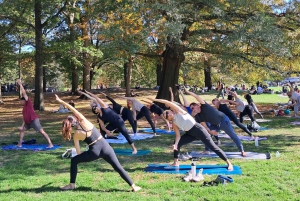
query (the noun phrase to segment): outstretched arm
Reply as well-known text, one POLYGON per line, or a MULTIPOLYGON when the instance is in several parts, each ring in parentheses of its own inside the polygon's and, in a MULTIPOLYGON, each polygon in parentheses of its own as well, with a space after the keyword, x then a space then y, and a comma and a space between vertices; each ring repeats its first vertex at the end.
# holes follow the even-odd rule
POLYGON ((182 97, 184 104, 185 107, 189 107, 190 105, 186 98, 185 97, 182 91, 180 90, 178 90, 182 97))
POLYGON ((173 102, 174 101, 174 97, 172 89, 172 87, 169 87, 170 95, 170 101, 173 102))
POLYGON ((220 103, 228 103, 226 102, 233 104, 233 105, 237 105, 239 103, 234 102, 236 101, 222 99, 221 101, 220 99, 220 103))
POLYGON ((144 100, 140 100, 148 104, 152 105, 153 103, 149 101, 144 100))
POLYGON ((87 91, 87 94, 94 98, 95 98, 95 100, 99 103, 102 108, 108 108, 108 105, 104 103, 102 99, 101 99, 96 95, 92 93, 87 91))
POLYGON ((110 101, 114 104, 117 104, 113 99, 104 93, 103 92, 99 92, 103 95, 110 101))
POLYGON ((290 87, 290 92, 293 92, 294 90, 294 89, 290 83, 288 83, 289 89, 290 87))
POLYGON ((124 99, 133 101, 136 100, 136 99, 132 97, 128 97, 116 95, 118 97, 124 99))
POLYGON ((86 93, 82 91, 78 91, 79 94, 83 94, 84 95, 88 98, 96 102, 97 102, 95 98, 86 93))
POLYGON ((25 99, 27 102, 28 98, 27 94, 24 88, 20 79, 17 79, 17 83, 19 84, 20 90, 20 91, 22 95, 25 99))
POLYGON ((194 93, 187 90, 185 89, 187 88, 184 88, 186 93, 187 93, 192 96, 201 104, 205 104, 205 102, 201 97, 194 93))
POLYGON ((79 121, 81 121, 85 119, 86 119, 83 115, 72 106, 59 98, 55 93, 56 100, 60 103, 62 104, 66 107, 71 111, 72 111, 74 115, 78 118, 79 121))
POLYGON ((154 101, 158 102, 163 103, 167 106, 171 108, 175 113, 186 114, 186 111, 184 110, 180 107, 174 103, 163 99, 159 99, 147 98, 149 99, 153 101, 154 101))
POLYGON ((234 92, 230 90, 228 92, 235 97, 235 101, 236 99, 240 99, 239 98, 236 92, 234 92))

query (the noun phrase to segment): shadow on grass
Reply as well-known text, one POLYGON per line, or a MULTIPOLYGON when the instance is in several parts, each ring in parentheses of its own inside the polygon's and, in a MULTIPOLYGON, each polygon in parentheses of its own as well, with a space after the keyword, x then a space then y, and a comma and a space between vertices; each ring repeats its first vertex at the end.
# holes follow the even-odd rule
MULTIPOLYGON (((41 186, 42 187, 27 189, 29 188, 21 188, 4 190, 0 190, 0 193, 4 193, 21 192, 26 193, 30 192, 34 193, 53 192, 61 192, 63 193, 67 191, 65 190, 61 190, 60 187, 57 187, 49 186, 53 183, 48 183, 48 184, 41 186)), ((130 192, 132 191, 119 189, 116 188, 106 189, 100 190, 102 189, 94 189, 90 187, 86 187, 82 186, 84 187, 79 187, 71 191, 77 192, 75 191, 92 192, 100 192, 104 193, 117 192, 130 192)))

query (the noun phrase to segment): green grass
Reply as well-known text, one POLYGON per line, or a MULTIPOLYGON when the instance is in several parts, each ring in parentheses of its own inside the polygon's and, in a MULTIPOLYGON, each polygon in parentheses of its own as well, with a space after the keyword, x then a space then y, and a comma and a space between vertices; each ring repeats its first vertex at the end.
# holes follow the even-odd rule
MULTIPOLYGON (((258 136, 266 136, 269 140, 259 141, 259 147, 255 147, 253 142, 242 141, 246 151, 263 152, 269 151, 273 157, 269 160, 254 160, 232 159, 231 162, 235 165, 242 167, 243 175, 233 175, 234 182, 224 186, 202 187, 201 183, 186 183, 181 181, 182 175, 145 173, 144 168, 150 163, 172 163, 171 145, 174 139, 172 135, 162 135, 158 137, 135 142, 137 149, 152 149, 152 153, 148 155, 135 157, 125 156, 118 156, 121 163, 137 185, 141 186, 142 190, 136 193, 129 192, 130 188, 119 176, 103 159, 79 165, 76 185, 77 189, 73 191, 60 191, 59 187, 69 183, 69 173, 70 159, 62 159, 61 154, 68 148, 73 147, 72 142, 63 142, 60 133, 61 120, 66 116, 62 114, 54 114, 49 111, 59 106, 53 99, 46 102, 48 111, 38 113, 43 126, 55 144, 61 144, 62 148, 52 151, 41 151, 37 152, 25 151, 6 151, 0 150, 0 201, 20 200, 25 201, 45 200, 62 201, 73 200, 179 200, 286 200, 299 200, 300 190, 300 130, 299 126, 293 126, 289 123, 297 120, 290 118, 283 117, 265 116, 266 119, 272 119, 273 121, 259 124, 273 129, 271 130, 257 132, 258 136), (275 157, 276 150, 280 152, 280 157, 275 157)), ((18 139, 18 133, 16 129, 22 122, 21 109, 13 97, 3 97, 6 104, 0 106, 0 142, 10 144, 18 139)), ((287 102, 287 98, 280 97, 276 94, 253 95, 254 101, 259 105, 272 105, 277 102, 287 102)), ((84 100, 76 101, 76 105, 93 123, 95 118, 91 113, 87 105, 90 101, 84 100)), ((38 143, 45 143, 44 139, 38 134, 31 130, 25 134, 25 139, 36 138, 38 143)), ((201 159, 197 164, 225 164, 221 159, 201 159)), ((181 151, 204 150, 199 145, 191 144, 183 147, 181 151)), ((208 102, 214 97, 216 92, 201 96, 208 102)), ((225 151, 237 151, 237 147, 220 147, 225 151)), ((217 175, 205 175, 205 180, 209 181, 215 179, 217 175)), ((129 148, 128 144, 121 145, 111 144, 115 148, 129 148)), ((240 129, 236 129, 238 134, 244 134, 240 129)), ((189 102, 194 100, 188 96, 189 102)), ((62 99, 71 98, 62 96, 62 99)), ((85 145, 81 143, 83 150, 85 145)))

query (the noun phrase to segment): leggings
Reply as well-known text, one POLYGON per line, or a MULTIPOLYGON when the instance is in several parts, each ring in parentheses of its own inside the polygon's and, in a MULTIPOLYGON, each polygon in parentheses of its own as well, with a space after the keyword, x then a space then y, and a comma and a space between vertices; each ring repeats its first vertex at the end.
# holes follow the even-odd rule
POLYGON ((250 103, 250 104, 255 112, 261 117, 259 118, 263 118, 262 114, 259 112, 254 102, 250 103))
POLYGON ((178 144, 177 149, 178 150, 174 150, 174 158, 178 159, 178 155, 180 151, 180 149, 183 145, 188 144, 194 141, 199 139, 208 147, 218 155, 221 159, 225 161, 227 160, 227 156, 226 155, 213 141, 210 134, 207 131, 203 126, 198 123, 196 123, 192 128, 183 135, 181 137, 178 144))
POLYGON ((109 145, 105 139, 101 139, 94 143, 93 145, 89 146, 89 150, 82 153, 76 156, 71 159, 70 176, 70 183, 74 183, 76 182, 77 170, 77 165, 80 163, 93 161, 97 159, 102 158, 107 162, 113 167, 115 171, 117 171, 122 178, 131 186, 133 183, 132 179, 131 179, 127 173, 123 168, 119 162, 115 153, 111 146, 109 145))
MULTIPOLYGON (((152 123, 152 118, 151 120, 149 109, 145 106, 143 106, 138 114, 136 118, 136 120, 138 120, 145 116, 145 117, 151 126, 152 129, 155 134, 156 132, 155 127, 153 121, 152 123)), ((137 124, 137 122, 134 123, 137 124)))
POLYGON ((128 120, 132 128, 134 133, 138 132, 137 131, 137 128, 135 123, 134 120, 131 110, 128 110, 130 109, 124 107, 122 111, 122 118, 124 121, 124 123, 127 119, 128 120))
POLYGON ((252 134, 247 127, 245 127, 241 122, 240 123, 236 117, 236 115, 232 112, 228 113, 230 112, 225 112, 227 113, 223 113, 227 116, 228 116, 228 118, 232 121, 240 128, 250 136, 252 136, 252 134))
POLYGON ((248 115, 251 120, 251 122, 254 122, 255 120, 253 113, 253 109, 252 106, 248 105, 246 105, 244 110, 242 110, 244 111, 240 113, 239 118, 241 123, 243 123, 243 116, 248 115))
POLYGON ((116 129, 117 127, 119 133, 120 131, 124 137, 125 137, 127 141, 130 145, 134 142, 133 141, 128 133, 124 123, 122 120, 120 120, 116 123, 112 124, 111 123, 106 126, 106 129, 110 131, 116 129))

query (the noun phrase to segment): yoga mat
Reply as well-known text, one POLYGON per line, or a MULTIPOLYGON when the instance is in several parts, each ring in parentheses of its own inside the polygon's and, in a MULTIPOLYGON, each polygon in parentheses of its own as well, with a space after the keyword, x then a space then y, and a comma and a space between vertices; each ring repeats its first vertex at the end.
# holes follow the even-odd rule
MULTIPOLYGON (((273 120, 267 119, 256 119, 256 122, 269 122, 273 120)), ((244 118, 244 120, 251 121, 251 119, 249 118, 244 118)))
POLYGON ((296 122, 298 121, 294 122, 290 122, 290 124, 295 125, 300 125, 300 122, 296 122))
MULTIPOLYGON (((251 136, 239 136, 238 134, 238 138, 241 140, 248 141, 253 141, 256 139, 249 137, 251 136)), ((218 134, 218 137, 224 138, 231 139, 229 135, 225 134, 218 134)), ((261 140, 265 140, 268 138, 264 137, 258 137, 259 142, 261 140)))
MULTIPOLYGON (((225 146, 236 146, 236 144, 232 141, 226 142, 228 141, 221 141, 221 145, 217 145, 216 141, 215 144, 220 147, 225 146)), ((196 141, 192 142, 192 144, 198 145, 205 146, 202 141, 196 141)))
POLYGON ((55 145, 51 148, 45 148, 49 145, 47 144, 23 144, 22 147, 17 147, 14 145, 12 145, 2 146, 3 151, 4 150, 23 150, 40 151, 44 151, 53 150, 57 149, 61 147, 60 145, 55 145))
MULTIPOLYGON (((263 127, 259 126, 261 127, 257 130, 259 131, 270 130, 273 128, 263 127)), ((233 128, 238 128, 238 126, 236 126, 235 124, 231 126, 235 127, 233 128)), ((243 125, 246 127, 247 127, 247 125, 243 125)))
POLYGON ((138 149, 137 154, 132 154, 132 149, 120 149, 116 148, 115 150, 114 148, 115 153, 118 155, 134 156, 139 156, 146 155, 152 152, 151 150, 139 150, 138 149))
MULTIPOLYGON (((246 152, 246 157, 241 156, 241 152, 225 152, 226 156, 229 158, 249 159, 270 159, 271 157, 272 156, 268 153, 260 153, 250 152, 246 152)), ((200 157, 214 158, 218 158, 219 156, 212 152, 209 154, 201 154, 201 152, 192 151, 190 154, 192 157, 200 157)))
MULTIPOLYGON (((148 167, 145 168, 145 172, 149 172, 167 174, 186 174, 187 171, 191 170, 191 165, 181 165, 178 167, 169 167, 168 168, 169 164, 149 164, 148 167)), ((230 171, 227 170, 227 165, 196 165, 196 169, 197 173, 202 167, 203 169, 202 175, 203 174, 210 174, 208 175, 214 174, 233 175, 242 174, 242 171, 240 167, 238 166, 234 166, 233 165, 234 169, 230 171)))
MULTIPOLYGON (((156 128, 155 131, 156 129, 156 133, 163 134, 175 134, 175 132, 174 131, 168 132, 167 130, 156 128)), ((142 132, 153 133, 153 130, 150 128, 142 128, 144 129, 140 129, 139 132, 142 132)))
MULTIPOLYGON (((124 136, 120 133, 119 134, 117 137, 119 139, 106 139, 107 142, 111 144, 123 144, 128 143, 124 136)), ((151 138, 155 135, 151 134, 142 134, 138 133, 136 135, 132 134, 129 134, 132 139, 135 140, 141 140, 149 138, 151 138)))

